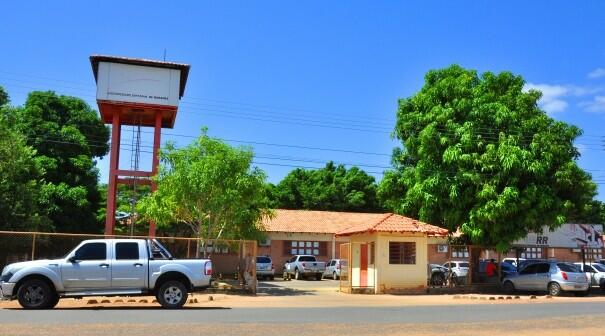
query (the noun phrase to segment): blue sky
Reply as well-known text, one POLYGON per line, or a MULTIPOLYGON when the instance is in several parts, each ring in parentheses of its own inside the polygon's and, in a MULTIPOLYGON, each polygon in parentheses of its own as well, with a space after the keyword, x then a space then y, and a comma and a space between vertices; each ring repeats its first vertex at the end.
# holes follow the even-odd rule
MULTIPOLYGON (((88 58, 92 53, 161 59, 166 48, 167 60, 192 64, 190 76, 174 129, 164 131, 163 140, 174 140, 182 146, 191 138, 170 135, 197 135, 202 126, 207 125, 211 135, 225 139, 252 142, 258 157, 254 160, 267 172, 270 181, 277 182, 295 166, 318 167, 328 160, 345 163, 356 163, 379 179, 383 170, 389 166, 389 154, 396 143, 389 137, 394 124, 397 98, 410 96, 422 87, 424 74, 430 69, 444 67, 454 63, 481 71, 511 71, 524 76, 531 86, 544 90, 543 106, 553 117, 579 126, 586 134, 576 142, 582 154, 580 165, 591 172, 600 183, 600 199, 605 200, 604 142, 605 138, 605 3, 593 1, 579 3, 562 1, 452 2, 443 1, 299 2, 202 1, 159 3, 147 1, 12 1, 4 3, 0 23, 0 84, 7 88, 15 105, 23 104, 28 91, 35 89, 49 89, 81 97, 94 106, 95 85, 88 58), (348 150, 361 153, 263 145, 259 143, 348 150)), ((129 128, 123 136, 122 167, 130 166, 129 128)), ((101 181, 107 181, 108 158, 100 160, 101 181)), ((149 153, 142 153, 142 168, 148 168, 151 157, 149 153)), ((149 145, 149 134, 144 134, 144 145, 149 145)))

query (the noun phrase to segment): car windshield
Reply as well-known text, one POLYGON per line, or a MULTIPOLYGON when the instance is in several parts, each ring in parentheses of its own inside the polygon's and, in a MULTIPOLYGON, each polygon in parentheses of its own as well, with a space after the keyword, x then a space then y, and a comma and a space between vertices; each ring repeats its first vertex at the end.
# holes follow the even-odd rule
POLYGON ((580 268, 577 266, 572 264, 564 263, 557 263, 557 268, 558 266, 559 270, 566 272, 581 272, 580 268))
POLYGON ((257 263, 271 263, 271 259, 268 257, 257 257, 256 260, 257 263))
POLYGON ((599 272, 605 272, 605 265, 599 264, 592 264, 592 267, 598 271, 599 272))
POLYGON ((316 260, 317 259, 313 256, 301 256, 299 259, 299 261, 304 262, 315 262, 316 260))

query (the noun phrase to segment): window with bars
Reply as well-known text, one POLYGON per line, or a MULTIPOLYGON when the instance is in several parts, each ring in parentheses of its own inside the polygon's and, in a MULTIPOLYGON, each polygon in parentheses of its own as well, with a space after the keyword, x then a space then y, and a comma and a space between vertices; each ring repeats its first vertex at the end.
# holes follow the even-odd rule
POLYGON ((538 247, 527 247, 529 248, 525 248, 525 251, 521 253, 521 258, 528 259, 542 259, 542 248, 538 247))
POLYGON ((323 256, 327 256, 327 242, 311 241, 285 241, 283 255, 306 255, 323 256))
POLYGON ((469 252, 467 247, 452 247, 452 258, 469 258, 469 252))
POLYGON ((389 264, 416 264, 416 242, 389 242, 389 264))
POLYGON ((602 249, 587 249, 585 253, 586 253, 586 259, 594 261, 598 261, 602 259, 602 249))

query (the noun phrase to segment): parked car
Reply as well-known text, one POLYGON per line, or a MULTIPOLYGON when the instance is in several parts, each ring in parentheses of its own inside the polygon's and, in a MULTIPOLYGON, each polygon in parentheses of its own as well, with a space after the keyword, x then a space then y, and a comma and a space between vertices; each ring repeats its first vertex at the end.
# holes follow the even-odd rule
POLYGON ((464 281, 468 275, 469 267, 469 262, 465 261, 450 261, 452 262, 447 262, 442 265, 452 272, 451 276, 453 283, 460 283, 464 281))
POLYGON ((525 258, 521 258, 507 257, 508 258, 503 258, 502 261, 503 263, 507 263, 511 265, 517 269, 519 264, 520 264, 527 260, 525 258))
POLYGON ((180 308, 186 303, 189 292, 203 290, 211 286, 212 262, 207 259, 197 259, 177 260, 156 240, 132 239, 96 239, 83 241, 63 258, 54 260, 41 260, 9 264, 2 270, 0 282, 0 296, 9 300, 17 299, 22 307, 28 309, 43 309, 55 307, 61 297, 103 296, 132 296, 154 294, 163 308, 180 308))
POLYGON ((518 273, 505 277, 502 282, 502 286, 505 292, 510 293, 517 291, 546 291, 553 296, 557 296, 566 291, 574 292, 575 296, 583 296, 588 293, 589 285, 587 276, 574 264, 554 261, 541 262, 531 263, 521 269, 518 273))
POLYGON ((275 271, 273 263, 271 257, 267 256, 257 256, 256 259, 256 274, 257 278, 267 278, 271 280, 274 280, 274 275, 275 271))
POLYGON ((601 290, 605 291, 605 265, 598 263, 590 263, 586 264, 578 263, 574 263, 583 271, 584 271, 587 276, 590 280, 590 286, 597 286, 601 288, 601 290))
POLYGON ((429 285, 436 286, 442 286, 444 285, 447 278, 447 275, 449 271, 447 268, 441 265, 435 264, 429 264, 428 267, 428 279, 429 285))
POLYGON ((339 259, 331 259, 326 265, 325 272, 324 270, 323 277, 330 277, 335 280, 339 279, 340 278, 341 266, 341 260, 339 259))
POLYGON ((284 268, 283 275, 284 279, 294 277, 297 281, 306 277, 310 277, 317 280, 321 280, 325 271, 326 266, 325 262, 321 262, 317 261, 316 257, 312 255, 295 255, 285 263, 284 268))

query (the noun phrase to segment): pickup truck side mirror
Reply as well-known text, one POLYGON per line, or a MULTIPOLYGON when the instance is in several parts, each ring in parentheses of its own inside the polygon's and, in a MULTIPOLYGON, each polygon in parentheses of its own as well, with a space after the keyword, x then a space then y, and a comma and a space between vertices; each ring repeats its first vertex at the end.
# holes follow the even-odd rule
POLYGON ((68 261, 72 263, 77 263, 78 261, 76 258, 76 256, 70 256, 72 257, 68 258, 68 261))

